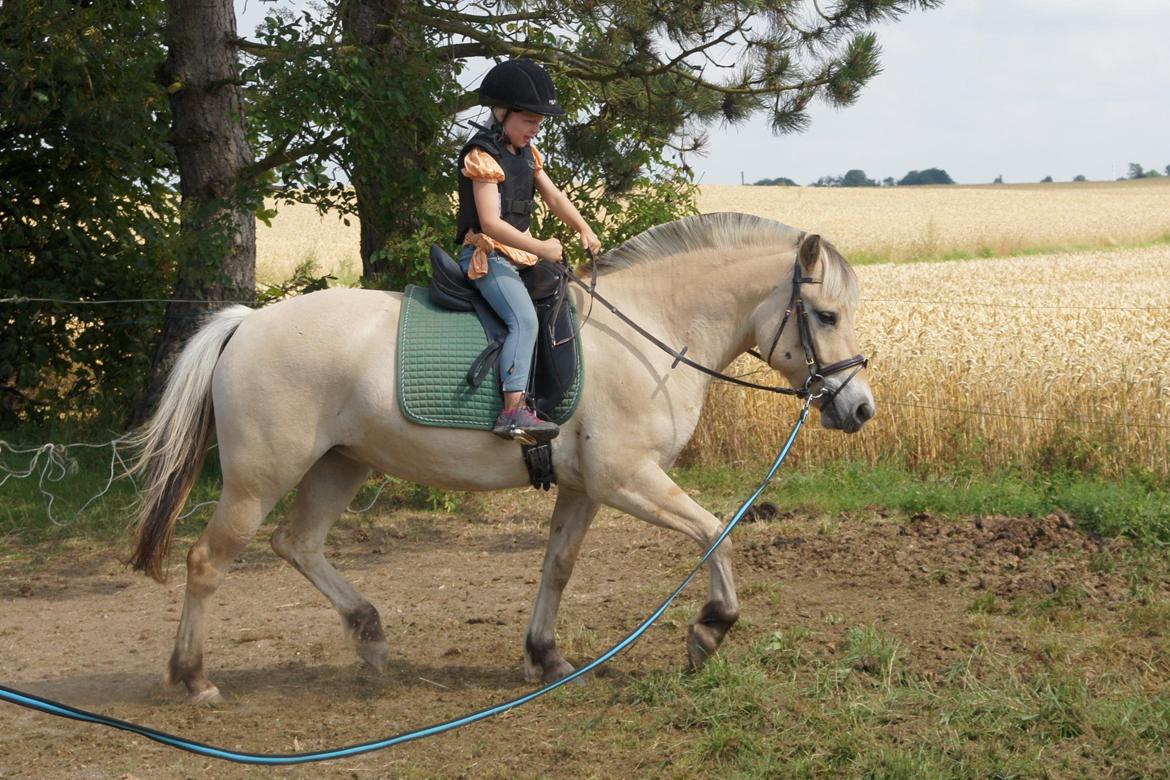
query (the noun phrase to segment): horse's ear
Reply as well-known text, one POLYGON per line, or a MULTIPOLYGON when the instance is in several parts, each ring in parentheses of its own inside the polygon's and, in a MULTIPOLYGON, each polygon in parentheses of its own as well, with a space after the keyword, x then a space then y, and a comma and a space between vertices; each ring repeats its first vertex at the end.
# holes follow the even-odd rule
POLYGON ((822 248, 822 244, 821 237, 817 234, 808 234, 803 239, 801 243, 798 255, 801 263, 806 273, 810 273, 820 259, 822 248))

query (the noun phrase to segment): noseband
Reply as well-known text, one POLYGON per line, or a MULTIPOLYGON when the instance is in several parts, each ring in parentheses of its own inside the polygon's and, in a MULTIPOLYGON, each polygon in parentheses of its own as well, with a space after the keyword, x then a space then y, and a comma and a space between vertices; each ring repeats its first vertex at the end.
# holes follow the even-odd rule
POLYGON ((801 293, 801 285, 806 284, 822 284, 822 279, 804 276, 801 262, 798 258, 794 265, 790 300, 765 358, 753 349, 748 352, 771 366, 771 359, 785 328, 795 311, 799 340, 809 372, 809 376, 802 389, 812 395, 812 385, 819 381, 822 385, 822 391, 813 395, 825 399, 822 404, 829 404, 861 370, 868 365, 868 359, 861 354, 826 365, 822 365, 813 336, 808 312, 801 293), (829 376, 850 369, 854 370, 834 389, 825 389, 824 380, 829 376))

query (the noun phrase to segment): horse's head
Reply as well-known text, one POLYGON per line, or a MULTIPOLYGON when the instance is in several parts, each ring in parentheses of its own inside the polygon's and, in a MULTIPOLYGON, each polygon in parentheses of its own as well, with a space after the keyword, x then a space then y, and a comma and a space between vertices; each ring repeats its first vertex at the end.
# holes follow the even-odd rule
POLYGON ((866 360, 859 354, 854 331, 854 315, 859 297, 856 277, 844 258, 829 244, 816 235, 802 234, 796 253, 792 274, 781 281, 753 313, 754 332, 761 355, 793 385, 806 388, 816 396, 815 405, 821 410, 823 427, 854 433, 874 415, 877 408, 865 372, 866 360))

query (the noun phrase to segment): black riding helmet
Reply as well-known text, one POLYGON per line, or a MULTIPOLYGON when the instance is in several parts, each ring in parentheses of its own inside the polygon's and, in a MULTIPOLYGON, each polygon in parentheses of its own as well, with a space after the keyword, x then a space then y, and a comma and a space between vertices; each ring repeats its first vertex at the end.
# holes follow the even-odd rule
POLYGON ((550 77, 541 66, 530 59, 522 58, 498 63, 487 73, 477 91, 482 105, 528 111, 546 116, 560 116, 566 113, 557 101, 555 88, 550 77))

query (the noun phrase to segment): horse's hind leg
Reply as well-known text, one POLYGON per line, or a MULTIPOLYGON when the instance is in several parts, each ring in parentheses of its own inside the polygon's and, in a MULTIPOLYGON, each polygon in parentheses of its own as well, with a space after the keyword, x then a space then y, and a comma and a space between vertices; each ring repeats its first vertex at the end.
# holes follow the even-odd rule
POLYGON ((213 702, 220 698, 218 688, 207 678, 203 668, 203 648, 206 632, 204 615, 206 602, 223 581, 228 566, 248 543, 275 501, 262 502, 250 492, 231 482, 226 482, 212 519, 187 555, 187 579, 184 604, 174 650, 169 663, 167 681, 172 684, 183 682, 193 703, 213 702))
POLYGON ((556 647, 555 630, 558 609, 563 591, 571 575, 584 536, 599 507, 597 502, 580 493, 560 487, 551 521, 550 534, 544 560, 540 587, 525 641, 525 676, 530 681, 541 680, 548 684, 573 672, 573 667, 564 659, 556 647))
POLYGON ((300 572, 327 597, 340 614, 347 633, 355 644, 359 656, 376 669, 383 670, 388 662, 389 651, 379 614, 372 604, 335 570, 324 556, 324 543, 329 530, 369 475, 370 469, 363 464, 332 451, 322 456, 305 475, 298 487, 296 497, 288 514, 281 522, 272 537, 273 549, 300 572))

